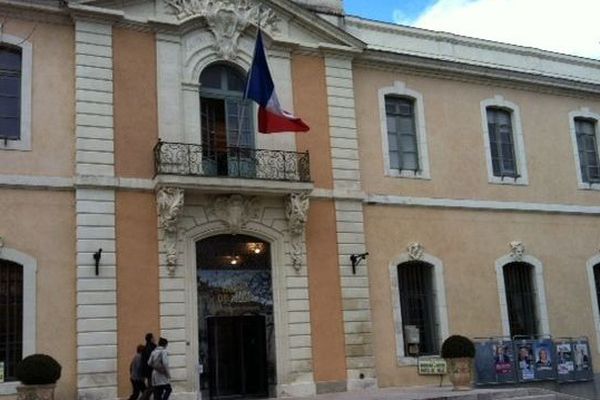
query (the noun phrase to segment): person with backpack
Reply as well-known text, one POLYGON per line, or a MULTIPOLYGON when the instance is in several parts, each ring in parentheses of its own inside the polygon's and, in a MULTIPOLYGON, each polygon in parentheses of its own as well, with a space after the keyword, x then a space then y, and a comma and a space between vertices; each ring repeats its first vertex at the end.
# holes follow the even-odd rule
POLYGON ((141 358, 142 374, 146 382, 146 388, 141 397, 140 400, 148 400, 153 393, 152 384, 152 367, 148 363, 151 354, 156 347, 155 341, 154 337, 152 333, 147 333, 145 336, 145 344, 143 352, 141 354, 141 358))
POLYGON ((172 390, 170 383, 170 375, 167 350, 166 350, 168 343, 167 339, 161 337, 159 340, 158 345, 152 352, 148 361, 148 365, 152 368, 152 380, 154 400, 168 400, 172 390))

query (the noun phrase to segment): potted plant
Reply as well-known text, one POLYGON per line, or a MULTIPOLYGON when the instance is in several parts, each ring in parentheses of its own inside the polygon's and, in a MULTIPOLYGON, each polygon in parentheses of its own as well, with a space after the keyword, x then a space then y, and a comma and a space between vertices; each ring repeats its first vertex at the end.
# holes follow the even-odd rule
POLYGON ((35 354, 26 357, 17 365, 16 372, 16 377, 22 383, 17 388, 17 400, 54 400, 54 390, 57 382, 61 375, 61 366, 53 357, 43 354, 35 354))
POLYGON ((469 338, 459 335, 454 335, 447 338, 442 345, 441 356, 447 361, 449 378, 453 385, 455 390, 469 390, 472 388, 473 364, 473 360, 475 356, 475 348, 474 344, 469 338))

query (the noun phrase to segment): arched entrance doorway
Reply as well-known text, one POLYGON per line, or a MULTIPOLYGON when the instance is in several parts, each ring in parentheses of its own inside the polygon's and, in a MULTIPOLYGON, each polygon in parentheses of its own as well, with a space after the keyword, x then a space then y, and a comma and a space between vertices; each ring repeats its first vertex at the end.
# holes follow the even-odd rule
POLYGON ((276 384, 276 359, 270 246, 268 242, 246 235, 218 235, 196 242, 197 270, 199 362, 202 367, 200 381, 203 398, 217 399, 248 398, 265 398, 276 384))

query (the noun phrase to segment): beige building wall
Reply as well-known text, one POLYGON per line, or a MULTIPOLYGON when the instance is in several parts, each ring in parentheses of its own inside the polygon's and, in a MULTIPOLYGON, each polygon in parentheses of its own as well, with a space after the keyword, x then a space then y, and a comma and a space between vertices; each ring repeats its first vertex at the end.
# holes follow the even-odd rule
POLYGON ((0 234, 4 241, 4 247, 16 250, 37 259, 36 344, 35 352, 51 355, 62 365, 62 374, 57 386, 56 399, 72 399, 76 396, 75 299, 75 223, 74 194, 69 192, 0 189, 0 234))
POLYGON ((371 194, 387 194, 405 196, 572 204, 597 205, 600 198, 595 191, 579 190, 569 124, 569 113, 587 106, 592 112, 600 113, 600 98, 578 98, 511 88, 507 85, 474 83, 449 79, 412 75, 407 73, 379 70, 358 65, 354 70, 355 92, 363 190, 371 194), (404 82, 407 88, 422 94, 423 98, 431 176, 431 180, 405 179, 384 176, 384 167, 379 106, 378 89, 393 86, 396 81, 404 82), (520 186, 488 183, 488 178, 480 102, 498 95, 517 105, 520 109, 529 180, 529 186, 520 186))
POLYGON ((417 377, 416 366, 399 366, 396 360, 389 266, 392 261, 405 251, 410 242, 419 242, 424 246, 425 252, 439 258, 443 264, 450 334, 462 334, 471 337, 483 337, 502 334, 499 299, 495 266, 495 260, 509 253, 509 241, 520 240, 525 244, 526 253, 542 261, 550 330, 552 336, 588 336, 595 355, 597 353, 586 267, 586 260, 597 253, 600 236, 600 217, 510 212, 496 212, 438 209, 417 207, 367 206, 365 212, 367 246, 370 252, 369 267, 378 377, 381 386, 435 383, 436 378, 417 377))
POLYGON ((0 150, 1 161, 0 173, 15 175, 36 175, 69 177, 73 176, 75 147, 74 126, 75 100, 74 34, 73 25, 62 25, 5 18, 2 23, 2 32, 28 40, 32 45, 32 68, 31 151, 0 150))

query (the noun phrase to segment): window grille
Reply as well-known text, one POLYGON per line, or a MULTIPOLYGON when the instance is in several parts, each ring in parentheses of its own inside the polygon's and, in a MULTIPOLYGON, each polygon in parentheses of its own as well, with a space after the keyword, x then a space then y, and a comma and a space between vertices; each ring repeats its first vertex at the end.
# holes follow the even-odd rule
POLYGON ((536 293, 533 281, 534 267, 528 263, 516 262, 505 265, 503 269, 510 330, 511 336, 523 335, 528 336, 533 336, 538 334, 538 323, 536 305, 536 293))
POLYGON ((388 135, 388 148, 390 163, 390 168, 395 169, 412 171, 416 172, 420 170, 418 148, 415 123, 414 100, 405 98, 390 96, 386 96, 385 100, 387 129, 388 135))
POLYGON ((20 49, 6 46, 0 46, 0 139, 5 140, 20 140, 21 92, 21 76, 22 58, 20 49))
MULTIPOLYGON (((433 267, 427 263, 419 262, 409 262, 398 265, 398 272, 399 292, 403 329, 408 325, 414 325, 419 329, 420 339, 419 354, 424 355, 436 354, 439 352, 438 329, 434 311, 433 272, 433 267)), ((405 354, 409 354, 408 344, 405 339, 405 354)))
POLYGON ((493 172, 494 176, 518 178, 518 174, 515 155, 515 149, 512 125, 512 115, 510 111, 503 109, 489 106, 486 110, 493 172))
POLYGON ((577 141, 580 164, 582 177, 582 181, 588 183, 600 182, 600 164, 598 154, 598 149, 596 133, 596 121, 582 118, 575 118, 575 126, 577 141))
POLYGON ((21 265, 0 259, 0 362, 4 362, 5 374, 5 380, 10 381, 15 379, 15 371, 16 365, 22 360, 22 336, 23 328, 22 324, 23 312, 23 270, 21 265))

